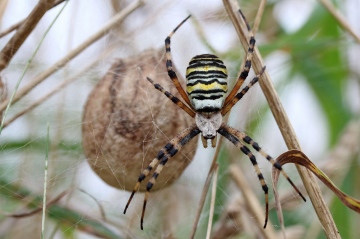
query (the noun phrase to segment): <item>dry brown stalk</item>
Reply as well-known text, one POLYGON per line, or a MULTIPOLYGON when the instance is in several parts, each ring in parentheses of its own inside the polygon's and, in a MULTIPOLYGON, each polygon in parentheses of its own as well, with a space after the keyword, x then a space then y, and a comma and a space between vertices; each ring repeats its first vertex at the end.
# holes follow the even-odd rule
MULTIPOLYGON (((84 42, 79 46, 58 61, 52 66, 38 75, 34 78, 25 86, 18 91, 15 95, 12 102, 13 104, 19 100, 31 90, 36 86, 42 82, 48 77, 60 69, 64 66, 71 60, 92 44, 104 36, 114 27, 118 24, 127 16, 143 4, 145 0, 139 0, 131 3, 119 13, 117 14, 108 22, 97 32, 90 37, 84 42)), ((9 102, 8 99, 0 104, 0 111, 4 110, 9 102)))
MULTIPOLYGON (((70 84, 81 78, 85 74, 95 67, 97 63, 104 59, 114 50, 115 46, 113 46, 110 48, 93 61, 76 73, 74 75, 70 76, 64 80, 58 85, 46 94, 34 102, 33 102, 26 108, 22 110, 13 116, 4 123, 3 128, 7 127, 9 125, 18 118, 24 115, 43 103, 44 102, 54 95, 59 92, 70 84)), ((0 88, 1 90, 1 86, 0 84, 0 88)))
MULTIPOLYGON (((295 133, 274 87, 267 71, 265 71, 262 75, 259 83, 281 132, 286 144, 289 149, 301 149, 295 133)), ((313 205, 313 206, 328 238, 341 238, 338 232, 337 228, 322 196, 321 191, 311 172, 299 166, 296 166, 313 205)), ((223 0, 226 9, 230 17, 239 36, 241 43, 246 51, 248 48, 248 37, 246 24, 240 16, 238 12, 239 7, 236 1, 227 0, 223 0)), ((253 59, 252 63, 255 73, 258 74, 264 65, 262 58, 257 47, 255 47, 253 59)))
MULTIPOLYGON (((26 19, 24 19, 11 26, 2 32, 0 34, 0 38, 4 37, 5 36, 13 31, 17 29, 24 23, 26 19)), ((53 3, 53 4, 49 9, 56 7, 56 6, 65 1, 66 0, 57 0, 57 1, 53 3)), ((3 2, 6 3, 6 1, 3 1, 2 3, 1 1, 1 5, 3 2)), ((0 15, 1 17, 1 13, 0 15)))
POLYGON ((212 224, 214 213, 215 204, 216 192, 217 184, 218 168, 219 170, 217 163, 214 172, 214 176, 212 182, 211 200, 210 205, 210 209, 208 222, 206 239, 210 239, 212 228, 212 224))

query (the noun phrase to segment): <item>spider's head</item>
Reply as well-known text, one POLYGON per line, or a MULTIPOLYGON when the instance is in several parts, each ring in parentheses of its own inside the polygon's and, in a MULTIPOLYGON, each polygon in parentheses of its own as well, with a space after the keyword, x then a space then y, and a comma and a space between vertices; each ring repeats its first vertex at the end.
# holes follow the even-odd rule
POLYGON ((222 117, 221 112, 213 112, 211 113, 196 113, 195 117, 195 121, 197 126, 201 132, 202 133, 201 137, 204 148, 207 148, 207 140, 210 139, 211 141, 212 147, 216 147, 216 141, 217 131, 220 127, 222 123, 222 117))

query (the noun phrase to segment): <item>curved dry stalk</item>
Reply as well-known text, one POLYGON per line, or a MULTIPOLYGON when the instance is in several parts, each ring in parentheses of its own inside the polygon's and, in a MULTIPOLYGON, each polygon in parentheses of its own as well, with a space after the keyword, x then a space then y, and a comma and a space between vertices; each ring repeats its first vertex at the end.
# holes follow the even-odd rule
MULTIPOLYGON (((259 83, 280 130, 288 148, 291 149, 301 149, 295 133, 284 109, 273 85, 270 79, 270 76, 266 70, 262 75, 259 83)), ((341 238, 338 232, 337 228, 322 196, 321 191, 314 177, 310 171, 300 166, 296 166, 299 173, 310 198, 314 208, 328 238, 341 238)), ((230 17, 239 36, 241 43, 245 49, 248 49, 248 41, 246 25, 239 15, 238 12, 239 7, 236 1, 227 0, 223 0, 226 10, 230 17)), ((253 68, 256 74, 260 72, 264 64, 261 56, 257 48, 255 46, 253 60, 253 68)))
POLYGON ((319 0, 319 1, 329 12, 338 22, 341 27, 346 31, 359 43, 360 43, 360 35, 359 37, 348 23, 344 17, 334 6, 331 1, 327 0, 319 0))
POLYGON ((98 206, 101 217, 101 220, 105 222, 107 222, 106 214, 104 209, 103 207, 98 200, 98 199, 86 191, 80 188, 78 190, 91 198, 96 204, 98 206))
POLYGON ((47 11, 47 10, 51 8, 55 0, 41 0, 36 6, 16 32, 4 47, 0 53, 0 72, 6 68, 12 58, 16 53, 20 47, 27 38, 28 36, 36 26, 43 16, 47 11))
MULTIPOLYGON (((331 151, 323 158, 326 158, 326 164, 320 165, 320 169, 324 171, 331 178, 335 177, 336 184, 339 185, 342 183, 348 171, 351 166, 350 160, 358 154, 360 149, 360 118, 349 121, 342 133, 339 137, 338 141, 331 151), (333 171, 334 168, 341 168, 341 173, 334 174, 333 171)), ((313 224, 306 232, 305 238, 314 238, 318 235, 321 230, 321 226, 318 224, 313 224)), ((337 197, 333 194, 325 199, 330 203, 337 197)))
MULTIPOLYGON (((15 95, 12 101, 12 104, 19 100, 31 90, 36 86, 45 80, 49 76, 57 71, 64 66, 71 60, 92 44, 107 34, 108 34, 109 30, 116 26, 118 24, 127 16, 139 7, 144 4, 145 0, 137 0, 132 3, 125 8, 119 13, 117 14, 109 21, 98 31, 94 34, 72 51, 62 58, 49 68, 38 75, 34 78, 25 86, 18 91, 15 95)), ((0 104, 0 111, 4 110, 9 102, 9 99, 0 104)))

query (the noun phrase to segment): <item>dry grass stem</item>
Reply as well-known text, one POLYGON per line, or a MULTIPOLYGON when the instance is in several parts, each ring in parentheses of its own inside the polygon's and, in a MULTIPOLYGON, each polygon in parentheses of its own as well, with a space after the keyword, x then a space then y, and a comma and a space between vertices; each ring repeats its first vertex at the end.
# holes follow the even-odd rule
POLYGON ((219 168, 217 164, 214 170, 214 174, 212 182, 212 188, 211 199, 209 216, 208 223, 206 239, 210 239, 213 221, 214 212, 215 204, 216 193, 217 183, 218 170, 219 168))
POLYGON ((237 165, 230 165, 230 171, 231 175, 235 183, 242 193, 245 203, 251 214, 254 218, 257 223, 256 224, 261 233, 264 238, 269 239, 273 239, 278 238, 275 233, 272 226, 270 220, 268 223, 267 228, 263 229, 263 224, 265 220, 265 210, 258 201, 257 197, 252 190, 242 172, 237 165))
POLYGON ((3 0, 1 1, 0 2, 0 19, 3 19, 3 16, 8 4, 8 0, 3 0))
MULTIPOLYGON (((278 96, 267 71, 265 71, 260 78, 259 83, 265 96, 288 148, 301 150, 298 140, 285 111, 278 96)), ((314 208, 328 238, 341 238, 338 232, 337 228, 322 196, 320 189, 311 172, 304 168, 299 166, 296 166, 299 173, 310 198, 314 208)), ((226 9, 230 17, 239 36, 241 43, 246 51, 248 48, 248 37, 246 25, 242 18, 240 16, 238 12, 239 7, 236 1, 227 0, 223 0, 226 9)), ((257 47, 255 47, 252 65, 255 72, 257 75, 259 73, 264 65, 262 58, 257 47)))
POLYGON ((348 23, 344 17, 335 7, 330 0, 319 0, 319 1, 330 13, 338 22, 341 27, 346 31, 359 43, 360 43, 360 35, 359 37, 348 23))
MULTIPOLYGON (((43 81, 52 74, 59 70, 75 57, 92 44, 107 34, 113 28, 123 20, 127 16, 139 7, 144 4, 144 0, 137 0, 130 4, 119 13, 117 14, 109 21, 98 31, 90 37, 80 45, 57 62, 52 66, 38 75, 33 79, 31 80, 29 84, 20 89, 15 95, 12 102, 13 104, 19 100, 31 90, 43 81)), ((0 111, 4 110, 9 102, 9 100, 7 100, 0 104, 0 111)))
POLYGON ((12 58, 16 53, 28 36, 36 26, 45 13, 50 9, 53 4, 55 0, 42 0, 37 4, 33 10, 26 19, 9 41, 0 52, 0 72, 5 68, 6 68, 12 58))
POLYGON ((260 4, 259 5, 257 13, 255 19, 252 29, 252 30, 254 34, 255 36, 257 32, 263 15, 265 9, 266 3, 268 1, 264 0, 261 0, 260 4))
MULTIPOLYGON (((11 26, 2 32, 0 34, 0 38, 4 37, 5 36, 13 31, 17 29, 24 23, 26 19, 24 19, 15 24, 11 26)), ((57 0, 57 1, 53 3, 53 5, 47 10, 51 10, 50 9, 55 7, 61 3, 65 1, 66 0, 57 0)), ((5 1, 1 2, 0 4, 2 4, 3 2, 6 3, 6 1, 5 1)), ((0 8, 1 10, 1 6, 0 8)), ((0 15, 1 17, 1 13, 0 15)))
MULTIPOLYGON (((217 166, 216 162, 217 158, 217 157, 214 156, 213 161, 213 163, 209 170, 209 172, 203 188, 196 214, 191 233, 190 234, 190 238, 193 239, 195 236, 196 231, 200 217, 205 201, 206 197, 210 184, 214 171, 217 166)), ((218 145, 217 152, 218 150, 220 144, 218 144, 218 145)))
POLYGON ((86 73, 90 70, 94 68, 96 64, 110 54, 113 49, 115 46, 107 50, 102 55, 92 62, 86 66, 81 70, 75 74, 67 78, 63 81, 56 87, 45 95, 36 101, 34 102, 29 106, 13 116, 13 117, 9 119, 4 123, 3 128, 7 127, 9 125, 18 118, 24 115, 38 106, 50 98, 50 97, 59 92, 67 86, 72 83, 79 79, 86 73))

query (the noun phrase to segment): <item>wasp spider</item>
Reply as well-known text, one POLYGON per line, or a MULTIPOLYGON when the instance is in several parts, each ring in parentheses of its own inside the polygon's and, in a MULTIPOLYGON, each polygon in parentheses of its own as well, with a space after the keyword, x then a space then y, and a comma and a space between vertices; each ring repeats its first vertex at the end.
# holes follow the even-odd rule
POLYGON ((197 55, 191 59, 186 71, 186 93, 180 84, 176 74, 172 67, 172 61, 170 45, 170 39, 177 30, 190 16, 183 20, 170 34, 165 40, 166 58, 167 60, 166 65, 169 76, 185 103, 167 91, 160 85, 155 83, 152 79, 146 78, 155 88, 164 94, 174 103, 195 119, 195 123, 180 133, 162 148, 159 152, 157 156, 140 175, 125 208, 124 215, 136 191, 138 190, 141 183, 149 174, 156 167, 155 171, 147 184, 140 225, 143 230, 143 221, 147 202, 150 191, 168 160, 181 150, 183 146, 200 133, 203 145, 206 148, 209 139, 213 148, 216 146, 216 137, 218 133, 226 138, 245 154, 248 156, 251 162, 254 167, 263 190, 265 194, 266 214, 264 228, 266 227, 268 218, 268 188, 255 157, 249 149, 242 142, 249 144, 272 164, 278 170, 279 170, 301 197, 306 201, 304 197, 284 171, 283 168, 254 141, 246 134, 235 129, 222 122, 222 118, 248 91, 258 80, 265 68, 256 76, 239 93, 238 91, 247 77, 251 67, 251 61, 255 43, 255 39, 250 27, 240 9, 239 13, 246 23, 250 35, 249 46, 246 57, 244 68, 241 72, 235 85, 226 98, 225 97, 228 90, 227 85, 227 71, 226 67, 221 59, 214 55, 208 54, 197 55))

